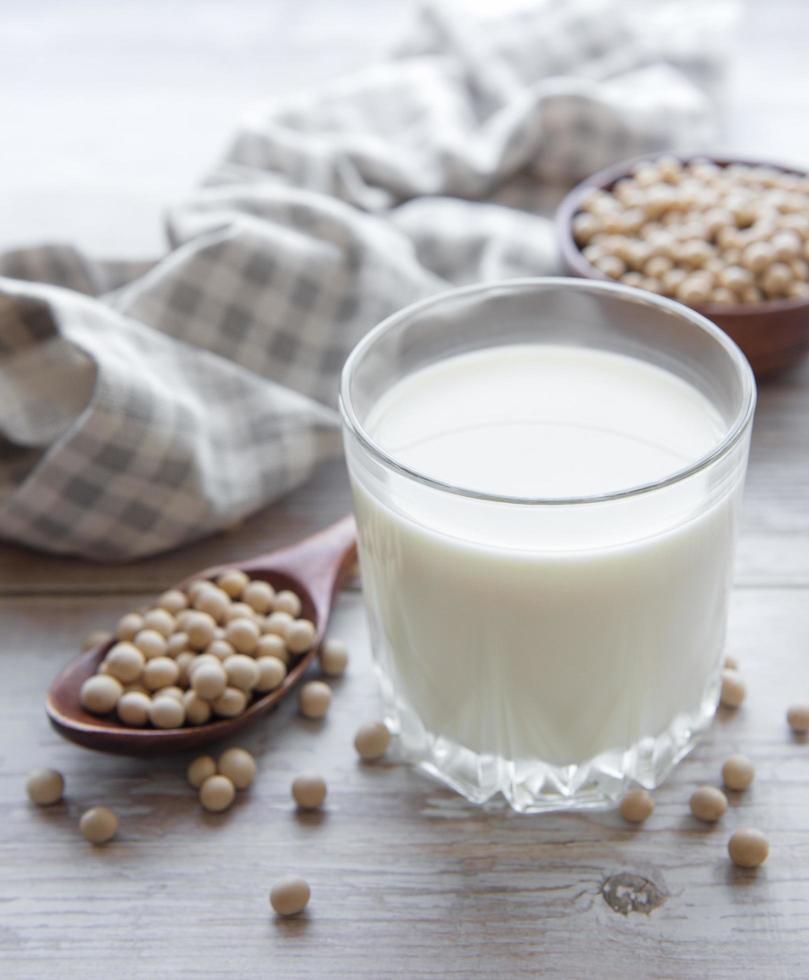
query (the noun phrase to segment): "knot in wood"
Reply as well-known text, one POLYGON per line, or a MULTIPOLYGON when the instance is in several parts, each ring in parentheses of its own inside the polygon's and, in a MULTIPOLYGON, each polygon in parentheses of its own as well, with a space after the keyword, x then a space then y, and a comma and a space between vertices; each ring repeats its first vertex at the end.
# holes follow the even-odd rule
POLYGON ((632 911, 648 915, 666 901, 668 894, 663 887, 640 875, 626 872, 622 872, 605 879, 601 889, 601 893, 605 901, 614 911, 626 916, 632 911))

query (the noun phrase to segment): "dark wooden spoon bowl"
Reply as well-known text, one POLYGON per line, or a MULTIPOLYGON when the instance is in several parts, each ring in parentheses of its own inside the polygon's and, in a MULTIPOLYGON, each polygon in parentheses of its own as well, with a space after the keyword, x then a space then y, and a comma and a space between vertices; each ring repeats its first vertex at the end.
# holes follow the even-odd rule
POLYGON ((97 716, 85 711, 80 703, 79 694, 83 682, 94 673, 115 639, 89 650, 70 663, 53 682, 46 699, 46 709, 51 725, 65 738, 90 749, 127 755, 146 756, 193 750, 234 734, 265 714, 290 693, 309 667, 323 638, 336 594, 353 572, 356 560, 356 531, 353 517, 347 517, 323 531, 293 546, 245 561, 214 566, 185 579, 176 586, 182 590, 197 578, 213 579, 227 569, 239 568, 251 576, 269 582, 276 590, 289 589, 298 594, 302 603, 302 615, 316 625, 316 639, 312 649, 294 662, 280 687, 252 701, 240 716, 177 729, 135 728, 124 726, 113 715, 97 716))

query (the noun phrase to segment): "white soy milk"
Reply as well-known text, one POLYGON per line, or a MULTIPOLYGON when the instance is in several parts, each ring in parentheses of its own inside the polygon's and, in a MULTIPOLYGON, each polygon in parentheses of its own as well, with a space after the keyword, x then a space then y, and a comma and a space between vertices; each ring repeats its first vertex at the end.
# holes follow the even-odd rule
MULTIPOLYGON (((397 475, 388 476, 382 488, 354 482, 363 575, 381 669, 403 702, 431 732, 476 752, 514 760, 539 759, 559 767, 582 762, 608 751, 631 749, 643 738, 658 735, 700 707, 721 655, 739 484, 709 487, 706 473, 666 489, 609 502, 549 506, 493 501, 439 492, 397 475)), ((696 461, 720 442, 726 427, 705 396, 674 375, 633 358, 589 349, 538 344, 497 347, 449 358, 399 381, 374 407, 365 426, 373 440, 400 464, 427 477, 474 493, 523 498, 563 498, 601 495, 664 479, 696 461)))

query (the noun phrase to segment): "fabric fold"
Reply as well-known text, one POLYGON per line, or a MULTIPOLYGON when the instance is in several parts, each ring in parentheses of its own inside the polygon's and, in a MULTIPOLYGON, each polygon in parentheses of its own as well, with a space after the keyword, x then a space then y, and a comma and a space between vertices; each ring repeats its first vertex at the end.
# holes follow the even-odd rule
POLYGON ((716 129, 711 100, 684 71, 689 47, 668 58, 663 30, 639 29, 633 6, 623 0, 544 1, 478 21, 463 7, 427 4, 412 35, 389 60, 322 87, 252 111, 203 185, 168 211, 169 250, 154 263, 92 262, 67 245, 20 249, 0 258, 0 536, 45 550, 116 561, 162 551, 229 525, 299 485, 320 461, 340 451, 336 388, 344 358, 365 332, 397 308, 456 284, 558 271, 552 226, 543 214, 552 181, 570 182, 624 156, 707 144, 716 129))

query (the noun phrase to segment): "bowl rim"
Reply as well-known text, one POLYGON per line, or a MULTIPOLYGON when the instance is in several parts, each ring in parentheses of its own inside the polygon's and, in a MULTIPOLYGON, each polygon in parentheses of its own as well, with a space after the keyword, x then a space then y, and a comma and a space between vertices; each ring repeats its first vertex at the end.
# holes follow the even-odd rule
MULTIPOLYGON (((585 195, 593 189, 607 190, 622 178, 629 176, 636 165, 643 162, 653 162, 665 156, 672 156, 684 163, 700 161, 712 162, 721 167, 737 164, 768 167, 785 173, 809 178, 809 171, 800 167, 768 160, 703 152, 679 154, 674 151, 661 151, 643 154, 607 166, 578 182, 565 196, 557 209, 555 220, 562 258, 570 269, 583 278, 607 282, 617 282, 601 272, 586 259, 573 236, 572 221, 585 195)), ((795 299, 782 298, 753 304, 706 304, 690 307, 710 319, 718 317, 753 317, 773 313, 789 312, 809 308, 809 298, 795 299)))

